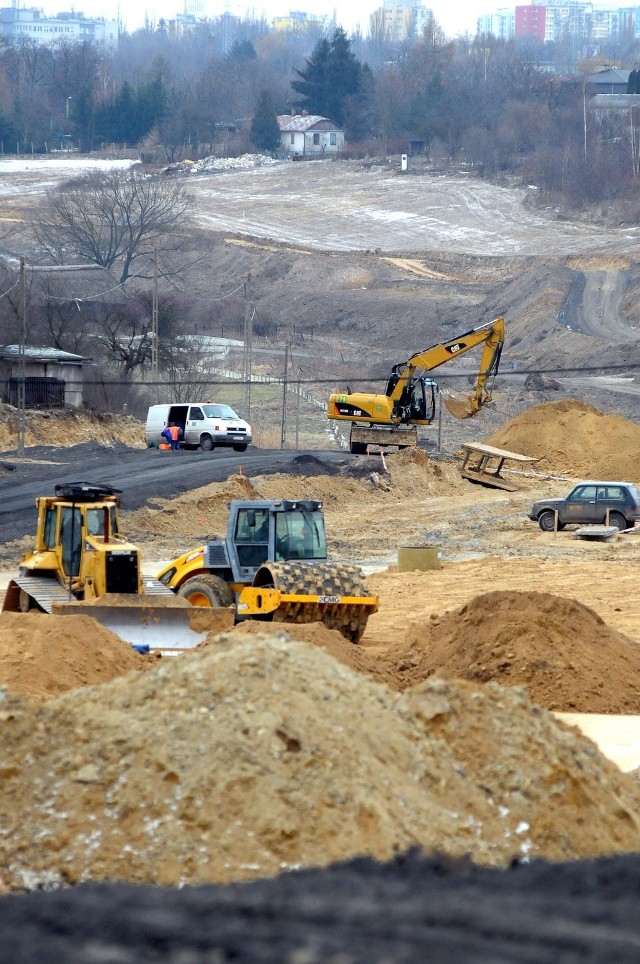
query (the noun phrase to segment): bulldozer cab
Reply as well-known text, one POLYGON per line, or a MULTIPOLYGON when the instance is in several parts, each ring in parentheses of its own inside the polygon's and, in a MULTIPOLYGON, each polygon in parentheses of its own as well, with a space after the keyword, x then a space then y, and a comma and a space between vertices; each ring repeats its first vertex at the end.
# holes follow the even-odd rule
POLYGON ((75 577, 80 575, 83 541, 82 511, 77 507, 61 505, 58 509, 60 524, 60 530, 59 548, 62 570, 67 577, 75 577))
POLYGON ((241 567, 246 568, 258 567, 269 558, 269 537, 270 521, 268 509, 243 508, 239 510, 237 515, 234 540, 239 563, 241 567))
POLYGON ((255 569, 268 561, 299 560, 323 560, 327 558, 324 520, 320 503, 312 500, 284 500, 276 502, 256 502, 249 506, 243 505, 231 506, 231 511, 235 513, 235 520, 232 524, 232 542, 238 565, 242 570, 255 569))
POLYGON ((49 572, 81 598, 93 598, 106 592, 139 593, 139 560, 137 550, 120 537, 116 490, 109 487, 84 483, 72 483, 56 487, 56 495, 38 498, 38 523, 35 551, 22 559, 22 570, 42 574, 49 572))

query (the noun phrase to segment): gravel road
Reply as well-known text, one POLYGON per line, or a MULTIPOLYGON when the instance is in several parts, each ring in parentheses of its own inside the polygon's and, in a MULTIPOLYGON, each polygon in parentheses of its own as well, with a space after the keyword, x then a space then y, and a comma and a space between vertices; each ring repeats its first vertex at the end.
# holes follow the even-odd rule
POLYGON ((140 964, 162 961, 166 964, 258 964, 265 961, 280 964, 445 964, 523 964, 612 964, 636 964, 640 956, 640 926, 637 915, 637 895, 640 888, 640 859, 635 856, 551 865, 541 861, 499 872, 410 854, 384 865, 365 858, 322 870, 289 873, 272 880, 234 886, 173 889, 145 886, 89 885, 56 892, 4 897, 0 902, 0 963, 31 964, 35 961, 71 964, 140 964))
POLYGON ((37 447, 28 449, 28 458, 23 461, 16 459, 14 453, 0 453, 0 467, 6 471, 0 481, 0 544, 35 533, 36 519, 34 501, 37 496, 53 493, 53 485, 77 481, 109 484, 121 490, 123 508, 134 510, 158 499, 168 499, 208 483, 223 481, 236 472, 241 464, 246 475, 257 476, 274 473, 314 474, 314 460, 320 459, 326 474, 330 474, 352 457, 338 450, 307 453, 285 450, 251 449, 241 454, 219 450, 212 452, 188 451, 164 452, 154 449, 132 449, 120 444, 110 448, 92 442, 70 447, 37 447))

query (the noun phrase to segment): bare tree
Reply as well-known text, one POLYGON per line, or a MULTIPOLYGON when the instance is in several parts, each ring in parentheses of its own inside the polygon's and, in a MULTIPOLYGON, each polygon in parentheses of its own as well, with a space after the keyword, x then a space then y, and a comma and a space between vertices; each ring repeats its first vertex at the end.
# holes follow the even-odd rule
POLYGON ((32 226, 37 241, 55 264, 76 263, 93 263, 114 271, 119 284, 132 277, 151 279, 154 257, 166 251, 176 251, 175 233, 179 231, 192 201, 179 182, 162 180, 158 177, 141 176, 133 172, 112 171, 104 173, 98 172, 66 183, 47 193, 40 218, 32 226))
POLYGON ((107 305, 100 306, 100 314, 96 326, 96 341, 101 347, 105 357, 112 359, 121 369, 125 377, 129 378, 133 370, 144 365, 150 361, 152 353, 152 331, 150 305, 143 295, 121 306, 107 305))

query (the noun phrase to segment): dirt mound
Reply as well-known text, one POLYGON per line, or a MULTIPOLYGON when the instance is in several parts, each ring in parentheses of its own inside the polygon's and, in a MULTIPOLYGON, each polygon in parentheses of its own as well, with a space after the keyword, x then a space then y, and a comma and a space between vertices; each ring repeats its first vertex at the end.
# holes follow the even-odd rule
POLYGON ((432 616, 428 622, 413 623, 407 632, 403 652, 389 652, 389 660, 396 669, 396 687, 402 689, 417 684, 433 674, 484 682, 492 680, 506 685, 525 686, 533 702, 550 710, 596 713, 640 713, 640 695, 637 684, 640 677, 640 646, 608 625, 593 611, 579 602, 547 593, 531 592, 497 591, 479 596, 460 608, 441 617, 432 616))
POLYGON ((6 696, 2 702, 4 744, 0 785, 0 858, 5 887, 16 889, 107 879, 174 885, 209 881, 220 882, 270 876, 292 866, 322 866, 363 853, 383 859, 414 844, 456 856, 468 854, 482 864, 505 865, 514 856, 561 858, 639 850, 640 788, 599 754, 590 742, 529 703, 522 691, 435 680, 403 696, 353 673, 320 650, 282 635, 247 635, 232 633, 197 651, 157 663, 149 672, 122 677, 99 687, 76 690, 37 708, 6 696))
MULTIPOLYGON (((228 514, 228 502, 235 499, 313 499, 322 501, 329 541, 333 543, 331 551, 338 552, 338 541, 344 529, 346 513, 362 511, 366 514, 366 525, 356 521, 353 527, 361 531, 363 537, 374 534, 377 526, 384 530, 384 519, 377 522, 370 517, 371 506, 381 506, 387 513, 403 499, 408 497, 415 503, 417 491, 424 498, 435 496, 449 496, 455 491, 465 491, 466 484, 453 464, 434 462, 421 450, 406 450, 384 459, 368 457, 365 478, 317 474, 308 475, 275 474, 250 478, 243 474, 233 474, 224 482, 200 487, 171 500, 154 500, 153 505, 134 512, 123 512, 124 528, 134 541, 146 540, 151 536, 183 535, 193 542, 226 534, 228 514), (379 473, 389 480, 389 488, 380 487, 371 476, 379 473)), ((306 472, 306 461, 301 461, 301 472, 306 472)), ((182 552, 192 548, 186 540, 182 552)), ((388 538, 385 534, 384 544, 388 546, 388 538)))
POLYGON ((487 444, 541 459, 536 469, 566 473, 580 478, 640 481, 640 425, 614 414, 605 414, 588 404, 569 399, 563 399, 533 407, 510 421, 486 440, 487 444))
MULTIPOLYGON (((396 680, 396 675, 392 673, 386 674, 380 671, 378 658, 361 646, 348 641, 339 631, 330 629, 321 622, 301 624, 288 623, 284 630, 289 637, 326 650, 332 657, 352 670, 371 676, 378 682, 392 685, 396 680)), ((283 623, 266 623, 260 620, 247 620, 233 627, 233 633, 244 635, 262 635, 270 633, 283 633, 283 623)), ((215 639, 211 642, 215 644, 215 639)))
POLYGON ((0 686, 14 695, 33 700, 46 700, 74 688, 101 684, 132 671, 147 667, 150 659, 139 654, 115 635, 88 616, 59 616, 37 613, 22 614, 9 612, 0 614, 0 686))
MULTIPOLYGON (((61 410, 34 411, 30 410, 25 413, 25 445, 28 447, 40 445, 68 446, 88 441, 97 441, 106 444, 120 442, 134 448, 144 448, 144 424, 131 416, 111 414, 100 414, 87 411, 61 410)), ((17 447, 18 410, 6 404, 0 404, 0 451, 12 451, 17 447)))

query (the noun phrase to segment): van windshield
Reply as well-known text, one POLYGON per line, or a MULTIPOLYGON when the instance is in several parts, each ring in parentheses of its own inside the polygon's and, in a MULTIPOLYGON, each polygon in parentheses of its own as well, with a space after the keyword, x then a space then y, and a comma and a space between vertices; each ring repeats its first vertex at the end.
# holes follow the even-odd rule
POLYGON ((206 417, 210 418, 233 419, 238 419, 239 417, 230 406, 221 404, 205 404, 203 407, 206 417))

